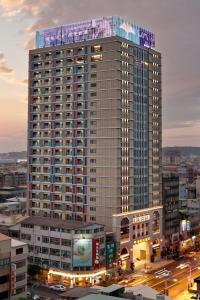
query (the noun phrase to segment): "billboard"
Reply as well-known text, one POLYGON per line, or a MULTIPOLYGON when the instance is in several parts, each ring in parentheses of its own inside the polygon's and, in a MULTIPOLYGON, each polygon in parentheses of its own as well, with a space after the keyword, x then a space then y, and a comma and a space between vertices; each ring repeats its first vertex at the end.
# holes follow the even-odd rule
POLYGON ((123 18, 115 16, 114 18, 113 16, 114 23, 113 21, 114 27, 114 36, 118 36, 124 38, 133 42, 139 45, 140 41, 139 34, 139 27, 136 25, 135 24, 123 19, 123 18))
POLYGON ((142 28, 134 23, 117 16, 109 16, 101 18, 60 26, 53 28, 48 29, 40 30, 36 32, 36 48, 43 48, 58 45, 68 44, 78 42, 86 41, 103 38, 114 36, 118 36, 126 39, 136 44, 149 48, 155 48, 155 35, 151 32, 147 30, 142 28))
POLYGON ((73 266, 76 267, 91 267, 92 265, 93 260, 92 239, 74 239, 74 242, 73 247, 74 245, 73 252, 73 266))

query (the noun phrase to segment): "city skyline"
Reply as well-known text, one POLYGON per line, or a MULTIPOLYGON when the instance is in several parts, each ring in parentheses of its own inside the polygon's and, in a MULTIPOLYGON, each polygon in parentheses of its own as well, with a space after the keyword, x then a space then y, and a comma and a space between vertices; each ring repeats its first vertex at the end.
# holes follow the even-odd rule
POLYGON ((96 1, 86 0, 83 5, 78 1, 65 1, 45 0, 42 4, 38 1, 19 0, 13 1, 0 0, 0 21, 2 36, 2 42, 0 50, 0 82, 1 86, 0 143, 0 152, 26 149, 27 121, 27 89, 28 67, 28 49, 33 48, 36 30, 57 25, 75 22, 108 15, 120 15, 126 19, 135 21, 139 25, 150 28, 156 35, 156 48, 162 52, 163 62, 163 146, 181 146, 185 145, 200 146, 198 139, 198 131, 200 126, 199 119, 198 94, 199 88, 199 71, 196 65, 198 51, 200 47, 197 37, 198 23, 198 10, 200 3, 194 0, 189 6, 185 0, 161 2, 156 0, 146 1, 126 1, 125 4, 118 1, 110 1, 105 5, 96 1))

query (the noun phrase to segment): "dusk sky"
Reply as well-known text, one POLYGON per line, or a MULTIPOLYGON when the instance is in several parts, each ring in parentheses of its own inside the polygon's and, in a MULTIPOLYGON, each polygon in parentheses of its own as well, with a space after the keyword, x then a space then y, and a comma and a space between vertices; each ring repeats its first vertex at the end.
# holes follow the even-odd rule
POLYGON ((28 49, 35 48, 35 31, 40 28, 52 27, 56 24, 65 24, 110 15, 119 15, 144 27, 154 32, 156 36, 156 49, 162 53, 163 110, 163 146, 200 146, 200 40, 199 36, 200 22, 200 0, 97 0, 0 0, 0 33, 1 37, 0 50, 0 124, 0 152, 6 152, 26 149, 27 122, 27 89, 28 67, 28 49))

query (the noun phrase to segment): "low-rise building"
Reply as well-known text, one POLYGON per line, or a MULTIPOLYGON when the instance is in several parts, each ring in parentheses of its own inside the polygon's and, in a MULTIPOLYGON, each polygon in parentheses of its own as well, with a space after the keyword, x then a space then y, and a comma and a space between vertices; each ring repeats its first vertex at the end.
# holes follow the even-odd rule
POLYGON ((10 270, 11 262, 11 238, 2 234, 0 234, 0 299, 4 300, 2 299, 8 300, 10 297, 10 284, 11 274, 10 270))
POLYGON ((27 285, 27 263, 28 249, 28 245, 25 243, 18 240, 12 239, 11 240, 11 291, 11 300, 16 300, 26 295, 27 285))
POLYGON ((23 243, 23 242, 12 239, 6 235, 0 234, 0 300, 16 300, 20 298, 26 296, 27 286, 27 260, 28 248, 27 244, 23 243))
POLYGON ((106 263, 104 253, 105 249, 106 237, 104 226, 99 224, 95 224, 72 221, 66 221, 35 216, 36 217, 30 217, 18 224, 12 227, 11 232, 16 235, 19 234, 20 240, 26 242, 29 248, 29 255, 28 260, 30 264, 35 264, 40 265, 42 269, 47 270, 48 276, 48 281, 57 280, 63 282, 72 286, 74 283, 78 283, 81 281, 85 281, 89 278, 90 283, 94 283, 96 277, 103 276, 106 272, 106 263))

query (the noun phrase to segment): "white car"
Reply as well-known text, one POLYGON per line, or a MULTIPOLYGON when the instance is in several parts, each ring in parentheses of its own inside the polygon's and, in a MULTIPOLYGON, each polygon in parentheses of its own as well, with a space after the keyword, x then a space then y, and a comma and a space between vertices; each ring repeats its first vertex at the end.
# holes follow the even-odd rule
POLYGON ((59 285, 54 285, 50 286, 50 289, 57 291, 61 291, 62 292, 66 291, 66 287, 62 285, 57 284, 59 285))

